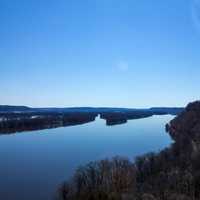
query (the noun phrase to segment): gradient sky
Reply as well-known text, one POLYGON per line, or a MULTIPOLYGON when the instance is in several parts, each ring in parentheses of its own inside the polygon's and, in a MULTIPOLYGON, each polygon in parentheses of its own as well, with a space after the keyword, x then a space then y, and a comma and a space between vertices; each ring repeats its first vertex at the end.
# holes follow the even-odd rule
POLYGON ((191 101, 199 99, 200 95, 200 1, 196 0, 55 0, 0 0, 0 100, 0 104, 25 105, 37 107, 55 106, 59 107, 68 106, 97 106, 130 107, 171 106, 183 106, 191 101))

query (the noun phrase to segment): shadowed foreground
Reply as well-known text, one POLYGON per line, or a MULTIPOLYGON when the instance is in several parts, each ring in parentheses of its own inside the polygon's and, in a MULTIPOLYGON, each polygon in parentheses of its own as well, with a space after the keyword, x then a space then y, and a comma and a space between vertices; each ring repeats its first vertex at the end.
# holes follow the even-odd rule
POLYGON ((90 163, 87 165, 78 169, 70 181, 63 184, 60 189, 58 199, 67 200, 200 200, 200 102, 195 102, 188 105, 184 112, 183 112, 166 126, 166 129, 174 141, 171 147, 165 149, 158 154, 150 153, 136 158, 134 163, 125 158, 116 157, 111 160, 104 160, 90 163))

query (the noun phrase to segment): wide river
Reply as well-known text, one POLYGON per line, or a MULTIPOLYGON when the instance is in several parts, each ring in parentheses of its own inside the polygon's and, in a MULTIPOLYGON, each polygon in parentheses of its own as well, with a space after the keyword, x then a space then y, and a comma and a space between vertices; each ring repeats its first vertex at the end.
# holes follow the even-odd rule
POLYGON ((91 161, 112 157, 118 155, 127 157, 133 160, 134 157, 151 151, 158 151, 170 145, 172 141, 169 136, 165 131, 165 124, 171 120, 173 116, 168 115, 164 116, 153 116, 153 117, 129 121, 125 124, 113 126, 106 126, 104 120, 98 119, 94 122, 82 125, 53 129, 19 133, 7 135, 0 135, 0 199, 5 200, 48 200, 55 199, 56 193, 60 184, 72 175, 74 171, 79 165, 83 165, 91 161))

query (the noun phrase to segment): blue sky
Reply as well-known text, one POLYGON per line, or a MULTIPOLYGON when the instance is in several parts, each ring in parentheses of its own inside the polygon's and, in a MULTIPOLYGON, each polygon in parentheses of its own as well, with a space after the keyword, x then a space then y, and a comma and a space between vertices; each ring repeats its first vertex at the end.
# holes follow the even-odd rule
POLYGON ((183 106, 191 101, 199 99, 200 93, 199 87, 200 81, 200 0, 194 0, 65 0, 0 0, 0 75, 0 104, 25 105, 38 107, 51 106, 98 106, 131 107, 168 106, 183 106))

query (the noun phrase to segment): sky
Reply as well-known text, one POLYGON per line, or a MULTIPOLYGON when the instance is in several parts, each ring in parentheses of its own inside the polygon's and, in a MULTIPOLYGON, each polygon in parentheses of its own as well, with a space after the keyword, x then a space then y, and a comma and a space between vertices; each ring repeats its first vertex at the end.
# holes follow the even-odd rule
POLYGON ((102 106, 111 107, 132 107, 139 108, 157 106, 184 106, 191 101, 200 99, 200 0, 70 0, 0 0, 0 104, 13 105, 24 105, 38 107, 102 106))

